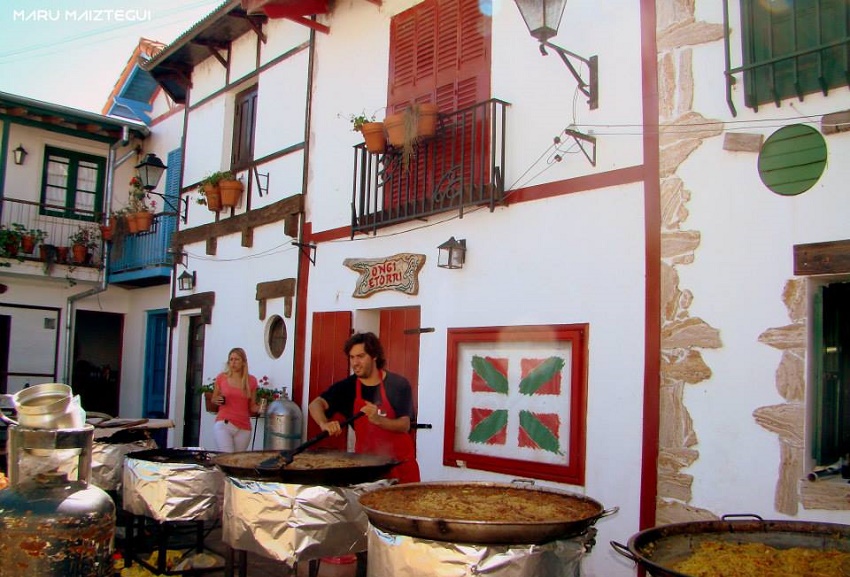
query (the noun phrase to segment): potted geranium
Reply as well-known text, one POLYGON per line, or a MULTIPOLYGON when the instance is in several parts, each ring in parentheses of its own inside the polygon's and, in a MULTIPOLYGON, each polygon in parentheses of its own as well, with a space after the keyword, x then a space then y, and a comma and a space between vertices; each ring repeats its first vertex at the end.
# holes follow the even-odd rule
POLYGON ((235 177, 231 172, 224 172, 222 177, 219 182, 219 187, 221 194, 221 204, 225 207, 234 207, 239 204, 244 188, 244 186, 240 178, 235 177))
POLYGON ((212 413, 217 413, 220 406, 213 402, 212 395, 214 390, 215 380, 214 378, 209 378, 205 384, 200 387, 200 390, 204 397, 205 411, 212 413))
POLYGON ((198 204, 206 205, 209 210, 216 212, 220 211, 222 207, 221 196, 220 182, 226 177, 232 178, 232 174, 228 171, 218 171, 210 174, 198 183, 199 198, 197 200, 198 204))
POLYGON ((146 232, 151 229, 153 218, 153 210, 146 204, 147 192, 142 186, 141 182, 137 177, 133 177, 130 181, 129 199, 126 218, 130 232, 146 232))
POLYGON ((98 230, 89 225, 81 224, 76 232, 69 236, 71 246, 72 256, 74 264, 85 264, 89 257, 90 251, 97 247, 100 234, 98 230))
POLYGON ((22 260, 22 258, 18 256, 20 250, 21 238, 21 233, 14 228, 7 227, 4 225, 0 225, 0 256, 12 258, 18 258, 18 260, 22 260))
POLYGON ((47 232, 40 229, 29 229, 27 226, 20 223, 12 223, 12 227, 20 234, 20 246, 22 251, 27 254, 31 254, 34 252, 35 246, 43 241, 47 236, 47 232))
POLYGON ((352 114, 349 118, 352 124, 352 131, 360 132, 363 136, 367 150, 371 153, 376 154, 385 152, 386 148, 386 137, 384 133, 384 123, 375 121, 375 115, 367 116, 365 111, 358 115, 352 114))

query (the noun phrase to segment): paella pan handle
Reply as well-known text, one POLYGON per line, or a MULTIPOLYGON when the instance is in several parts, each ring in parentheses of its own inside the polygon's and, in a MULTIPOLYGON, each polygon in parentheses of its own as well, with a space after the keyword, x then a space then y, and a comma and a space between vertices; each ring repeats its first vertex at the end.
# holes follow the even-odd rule
MULTIPOLYGON (((324 430, 293 449, 280 451, 279 455, 266 459, 257 465, 258 470, 280 469, 292 462, 295 456, 303 451, 328 437, 329 435, 328 431, 324 430)), ((342 430, 359 418, 365 415, 364 411, 359 411, 340 424, 342 430)))
POLYGON ((762 517, 756 514, 741 514, 727 514, 722 516, 720 520, 726 521, 732 519, 739 518, 750 519, 754 519, 763 523, 764 519, 762 517))
POLYGON ((638 562, 638 559, 629 551, 628 547, 616 541, 611 540, 610 543, 611 547, 618 553, 623 556, 636 563, 638 562))
POLYGON ((599 519, 610 516, 617 513, 619 510, 619 506, 615 506, 610 509, 603 510, 598 516, 597 519, 599 519))

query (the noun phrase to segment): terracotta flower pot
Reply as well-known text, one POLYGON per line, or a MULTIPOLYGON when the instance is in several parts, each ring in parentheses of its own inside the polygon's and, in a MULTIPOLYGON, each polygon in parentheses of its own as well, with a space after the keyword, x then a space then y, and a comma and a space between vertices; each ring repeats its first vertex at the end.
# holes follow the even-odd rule
POLYGON ((136 213, 129 213, 125 215, 125 220, 127 227, 127 231, 132 234, 139 232, 138 224, 136 216, 136 213))
POLYGON ((73 261, 74 264, 85 264, 88 254, 88 250, 86 246, 78 244, 74 244, 71 248, 73 261))
POLYGON ((389 144, 396 147, 403 145, 405 132, 404 125, 404 114, 402 113, 388 115, 383 122, 389 144))
POLYGON ((434 137, 436 133, 439 107, 435 104, 427 103, 419 104, 417 137, 421 139, 434 137))
POLYGON ((219 409, 219 405, 213 403, 212 396, 212 391, 207 391, 203 393, 204 397, 205 409, 208 412, 213 413, 217 413, 219 409))
POLYGON ((21 239, 21 250, 26 254, 33 254, 35 247, 35 240, 33 236, 28 235, 24 235, 21 239))
POLYGON ((238 180, 223 180, 219 182, 219 187, 221 195, 221 205, 225 207, 234 207, 238 205, 244 189, 242 182, 238 180))
POLYGON ((137 228, 137 232, 146 232, 150 230, 152 226, 153 222, 153 213, 146 211, 141 211, 136 213, 135 214, 135 223, 137 228))
POLYGON ((111 241, 113 237, 115 226, 115 222, 113 218, 109 225, 100 225, 101 236, 104 241, 111 241))
POLYGON ((204 185, 204 194, 206 201, 207 208, 211 211, 216 212, 220 211, 222 207, 221 191, 219 185, 204 185))
POLYGON ((68 258, 69 248, 68 246, 61 246, 59 247, 55 247, 56 253, 56 262, 64 264, 68 262, 68 258))
POLYGON ((361 127, 360 130, 364 138, 366 147, 370 153, 375 154, 384 153, 386 149, 386 137, 384 131, 384 124, 381 122, 364 123, 361 127))

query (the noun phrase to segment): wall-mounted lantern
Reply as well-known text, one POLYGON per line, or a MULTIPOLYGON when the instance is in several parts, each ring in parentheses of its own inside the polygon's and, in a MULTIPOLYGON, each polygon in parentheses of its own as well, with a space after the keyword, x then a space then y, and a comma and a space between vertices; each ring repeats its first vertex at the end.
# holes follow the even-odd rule
POLYGON ((178 286, 181 291, 188 291, 193 290, 196 284, 196 272, 192 271, 190 274, 188 270, 186 270, 177 278, 178 286))
POLYGON ((441 268, 452 269, 459 269, 463 267, 465 261, 466 243, 465 239, 456 240, 453 236, 450 239, 438 246, 438 261, 437 266, 441 268))
POLYGON ((566 0, 514 0, 520 12, 531 35, 540 42, 539 48, 542 55, 547 55, 546 47, 555 51, 559 56, 577 81, 579 90, 587 96, 589 108, 595 110, 598 106, 598 57, 594 55, 588 59, 553 44, 547 40, 557 34, 560 23, 566 4, 566 0), (584 81, 570 59, 578 60, 587 66, 589 71, 588 82, 584 81))
POLYGON ((167 167, 154 153, 148 153, 140 164, 135 167, 138 172, 138 176, 143 188, 150 192, 156 188, 163 174, 167 167))
POLYGON ((19 146, 13 150, 14 162, 17 165, 24 165, 25 157, 29 154, 24 147, 20 143, 19 146))

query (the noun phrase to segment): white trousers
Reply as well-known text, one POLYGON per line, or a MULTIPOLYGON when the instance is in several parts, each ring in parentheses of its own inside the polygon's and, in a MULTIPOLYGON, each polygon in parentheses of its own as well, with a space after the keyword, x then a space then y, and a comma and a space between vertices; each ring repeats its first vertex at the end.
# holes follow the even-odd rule
POLYGON ((216 421, 214 425, 214 436, 218 451, 225 452, 242 452, 247 450, 251 440, 251 431, 247 430, 241 429, 230 423, 223 421, 216 421))

